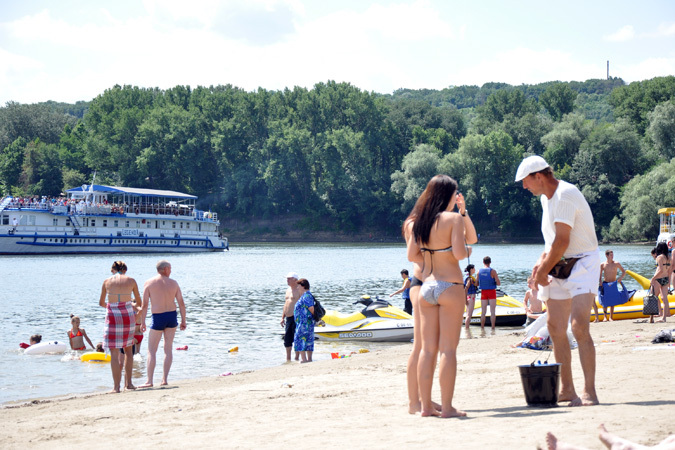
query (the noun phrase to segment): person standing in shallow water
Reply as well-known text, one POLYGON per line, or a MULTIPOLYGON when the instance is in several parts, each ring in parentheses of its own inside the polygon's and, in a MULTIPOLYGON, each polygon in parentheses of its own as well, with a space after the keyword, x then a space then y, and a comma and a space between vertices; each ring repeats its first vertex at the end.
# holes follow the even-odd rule
POLYGON ((539 286, 540 299, 547 301, 547 325, 553 344, 555 359, 561 366, 559 402, 569 401, 571 406, 595 405, 599 403, 595 386, 596 359, 594 343, 590 333, 590 316, 600 274, 600 260, 594 222, 590 207, 578 188, 564 181, 556 179, 549 164, 541 156, 530 156, 523 160, 517 170, 515 181, 523 183, 523 188, 540 197, 543 212, 541 228, 545 243, 544 251, 533 268, 531 277, 539 286), (572 376, 570 344, 566 332, 570 318, 573 334, 578 344, 579 355, 584 376, 584 390, 581 396, 577 395, 572 376), (553 268, 564 258, 578 258, 567 278, 557 278, 549 275, 553 268))
MULTIPOLYGON (((302 294, 301 286, 298 283, 299 275, 295 272, 291 272, 287 274, 286 280, 288 287, 285 293, 285 301, 282 313, 281 326, 285 328, 284 340, 284 344, 286 352, 286 358, 287 362, 291 360, 292 349, 295 335, 296 323, 295 325, 294 311, 295 305, 302 294)), ((295 354, 295 360, 298 361, 300 353, 296 351, 295 354)))
POLYGON ((114 384, 113 392, 119 393, 120 391, 122 369, 119 364, 120 349, 124 349, 126 361, 125 380, 125 389, 136 389, 132 383, 132 355, 133 335, 135 320, 135 311, 132 301, 132 294, 137 305, 140 301, 140 295, 136 281, 130 277, 126 276, 127 266, 123 261, 115 261, 111 269, 112 275, 103 282, 99 302, 100 306, 106 308, 106 317, 103 346, 111 351, 111 368, 114 384))
POLYGON ((152 321, 148 337, 147 382, 139 387, 144 388, 153 387, 153 379, 156 362, 156 354, 160 341, 164 337, 164 350, 165 356, 163 366, 163 377, 160 385, 168 385, 168 376, 172 363, 173 356, 172 351, 173 342, 178 325, 176 301, 181 315, 180 330, 186 330, 186 310, 184 300, 178 283, 170 278, 171 272, 171 264, 165 260, 161 260, 156 264, 157 276, 145 281, 141 317, 141 331, 146 332, 146 318, 149 305, 151 305, 152 321))
POLYGON ((407 269, 402 269, 400 273, 403 280, 403 284, 401 288, 395 292, 389 295, 390 298, 400 293, 404 301, 404 311, 407 313, 412 315, 413 311, 413 307, 410 298, 410 294, 411 280, 407 269))

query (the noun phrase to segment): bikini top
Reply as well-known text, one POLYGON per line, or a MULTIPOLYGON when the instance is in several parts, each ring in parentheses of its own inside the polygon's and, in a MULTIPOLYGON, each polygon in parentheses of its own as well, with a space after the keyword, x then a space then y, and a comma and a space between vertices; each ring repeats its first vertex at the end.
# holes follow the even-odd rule
MULTIPOLYGON (((108 298, 108 303, 113 303, 117 302, 118 303, 122 302, 131 301, 131 299, 132 293, 121 293, 115 294, 109 292, 109 291, 107 292, 108 298), (124 295, 125 296, 129 296, 129 300, 126 300, 122 301, 120 297, 124 295), (110 299, 115 297, 112 296, 117 296, 117 300, 115 301, 110 299)), ((119 277, 122 275, 118 272, 114 274, 114 277, 119 277)))
MULTIPOLYGON (((433 272, 433 254, 437 252, 451 252, 452 250, 452 246, 442 249, 432 249, 421 247, 420 246, 420 251, 424 253, 424 252, 428 252, 430 256, 431 260, 431 269, 429 274, 430 276, 433 272)), ((423 273, 424 271, 425 266, 423 262, 422 271, 423 273)))
POLYGON ((69 337, 72 338, 79 336, 83 336, 79 328, 77 334, 73 334, 72 330, 69 330, 69 337))

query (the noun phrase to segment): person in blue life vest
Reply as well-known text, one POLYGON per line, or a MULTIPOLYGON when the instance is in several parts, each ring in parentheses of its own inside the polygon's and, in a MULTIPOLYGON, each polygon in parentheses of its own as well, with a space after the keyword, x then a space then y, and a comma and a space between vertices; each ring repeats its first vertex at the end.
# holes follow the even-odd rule
POLYGON ((465 270, 467 275, 464 281, 466 305, 465 328, 469 328, 472 316, 475 306, 476 293, 478 292, 478 281, 475 276, 475 266, 472 264, 468 264, 465 270))
POLYGON ((478 277, 479 287, 481 291, 481 329, 484 329, 486 314, 488 303, 490 307, 491 321, 491 329, 495 331, 496 315, 496 290, 497 286, 500 286, 500 281, 496 270, 490 267, 491 261, 491 257, 487 256, 483 258, 484 267, 478 270, 478 277))
POLYGON ((408 269, 402 269, 400 273, 403 280, 403 284, 401 288, 395 292, 389 295, 390 298, 398 294, 402 294, 402 298, 404 299, 404 311, 412 316, 412 304, 410 298, 410 293, 411 281, 409 275, 408 269))

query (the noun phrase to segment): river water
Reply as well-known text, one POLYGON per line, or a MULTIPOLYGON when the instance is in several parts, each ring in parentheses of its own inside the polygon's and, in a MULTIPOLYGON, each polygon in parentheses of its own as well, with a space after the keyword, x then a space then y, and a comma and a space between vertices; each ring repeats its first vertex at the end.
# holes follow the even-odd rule
MULTIPOLYGON (((186 302, 188 330, 177 332, 174 347, 188 345, 188 351, 175 351, 169 381, 245 371, 278 365, 285 362, 280 322, 286 285, 285 275, 291 270, 310 280, 312 291, 326 308, 350 313, 356 309, 351 303, 364 294, 387 296, 401 286, 400 269, 412 267, 406 260, 404 245, 342 244, 234 244, 229 252, 176 255, 167 257, 172 265, 172 277, 180 283, 186 302), (227 351, 237 345, 239 352, 227 351)), ((20 342, 27 342, 32 334, 41 334, 44 341, 67 341, 71 313, 78 315, 84 328, 94 344, 102 340, 105 312, 98 304, 102 281, 109 276, 112 261, 123 259, 129 267, 128 275, 135 278, 141 288, 145 280, 155 275, 155 263, 163 257, 156 255, 69 255, 0 257, 1 274, 0 322, 3 332, 0 342, 0 404, 53 396, 109 390, 113 386, 109 364, 82 363, 73 354, 28 356, 18 346, 20 342)), ((543 245, 496 245, 478 244, 470 261, 480 268, 483 256, 489 255, 501 279, 503 291, 520 300, 526 291, 525 281, 543 245)), ((648 246, 613 246, 615 258, 627 268, 650 277, 654 267, 648 246)), ((329 359, 331 351, 346 353, 363 348, 374 350, 400 344, 332 343, 316 341, 314 356, 316 360, 329 359)), ((144 383, 147 343, 144 339, 140 361, 134 363, 134 384, 144 383)), ((160 344, 154 382, 161 381, 162 344, 160 344)), ((403 307, 403 301, 398 296, 390 301, 396 306, 403 307)), ((637 284, 627 276, 627 288, 637 288, 637 284)), ((473 332, 473 337, 488 337, 473 332)))

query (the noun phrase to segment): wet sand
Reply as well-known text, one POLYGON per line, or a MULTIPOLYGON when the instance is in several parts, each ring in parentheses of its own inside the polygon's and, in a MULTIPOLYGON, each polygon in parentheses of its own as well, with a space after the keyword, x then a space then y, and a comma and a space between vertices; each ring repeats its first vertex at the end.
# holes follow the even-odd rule
MULTIPOLYGON (((526 364, 547 353, 511 347, 520 341, 521 334, 481 337, 478 328, 472 327, 474 339, 462 339, 458 352, 458 370, 454 406, 468 412, 466 419, 425 418, 407 413, 406 364, 411 345, 406 344, 386 350, 305 364, 293 363, 247 373, 177 382, 167 387, 125 392, 118 394, 97 394, 45 400, 0 408, 2 448, 56 448, 82 446, 86 448, 192 446, 211 448, 315 448, 323 446, 347 448, 482 448, 515 449, 545 447, 546 431, 551 431, 560 441, 593 449, 604 448, 597 437, 597 426, 603 422, 609 431, 644 445, 654 445, 675 431, 672 415, 675 410, 675 345, 649 343, 659 330, 675 328, 675 318, 666 324, 635 323, 631 321, 591 324, 597 352, 597 385, 601 406, 585 407, 532 408, 526 405, 517 365, 526 364)), ((573 350, 573 369, 578 392, 583 382, 577 350, 573 350)), ((434 398, 440 397, 437 379, 434 384, 434 398)))

